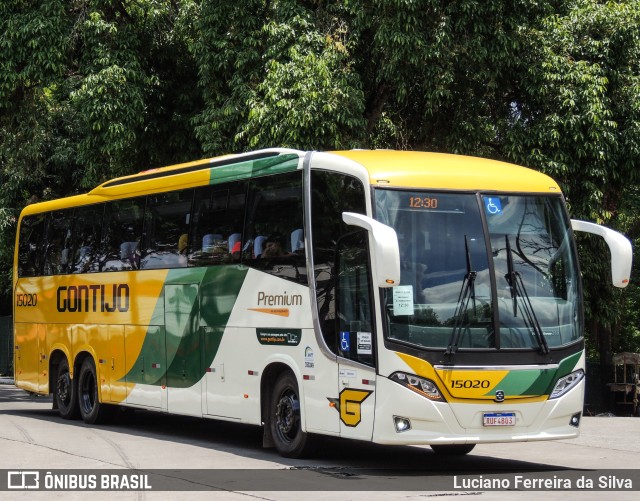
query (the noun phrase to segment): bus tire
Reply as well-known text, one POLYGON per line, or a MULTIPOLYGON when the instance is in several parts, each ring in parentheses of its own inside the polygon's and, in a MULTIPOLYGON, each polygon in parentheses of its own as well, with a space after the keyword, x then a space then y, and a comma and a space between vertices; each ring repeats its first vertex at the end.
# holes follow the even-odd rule
POLYGON ((271 396, 269 410, 270 415, 269 424, 275 447, 282 457, 297 458, 305 456, 311 452, 312 444, 312 436, 302 431, 299 394, 297 381, 292 371, 285 371, 277 379, 271 396))
POLYGON ((77 378, 71 378, 69 364, 67 358, 63 357, 58 365, 58 369, 53 397, 55 401, 54 407, 57 408, 60 415, 63 419, 77 419, 79 416, 79 410, 77 398, 77 378))
POLYGON ((440 444, 436 445, 432 445, 430 446, 435 453, 441 455, 448 455, 459 456, 466 455, 474 449, 476 444, 440 444))
POLYGON ((111 416, 112 407, 99 402, 98 389, 98 380, 96 376, 96 370, 94 360, 90 357, 86 357, 81 366, 78 378, 78 403, 80 414, 84 422, 88 424, 94 424, 104 422, 111 416))

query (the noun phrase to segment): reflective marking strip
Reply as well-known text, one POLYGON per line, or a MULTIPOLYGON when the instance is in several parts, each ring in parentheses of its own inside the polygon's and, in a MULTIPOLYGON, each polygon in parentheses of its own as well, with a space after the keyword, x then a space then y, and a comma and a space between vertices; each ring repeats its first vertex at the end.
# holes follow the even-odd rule
POLYGON ((156 369, 160 368, 162 366, 158 363, 153 363, 151 366, 151 368, 156 369))
POLYGON ((258 376, 257 375, 259 374, 258 371, 248 370, 248 375, 258 376))
POLYGON ((366 385, 375 386, 375 381, 364 379, 362 380, 362 384, 366 385))
POLYGON ((315 380, 315 376, 313 375, 303 375, 303 380, 315 380))

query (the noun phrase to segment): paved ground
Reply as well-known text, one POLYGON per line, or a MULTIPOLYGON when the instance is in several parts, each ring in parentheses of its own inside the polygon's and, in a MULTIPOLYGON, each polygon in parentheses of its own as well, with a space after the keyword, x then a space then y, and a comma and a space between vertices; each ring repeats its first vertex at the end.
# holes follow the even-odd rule
MULTIPOLYGON (((88 426, 80 421, 63 421, 51 408, 51 398, 33 397, 10 385, 0 385, 0 470, 55 470, 104 472, 112 469, 151 474, 153 482, 183 488, 217 489, 213 492, 112 492, 108 493, 50 492, 28 493, 29 499, 184 499, 214 498, 251 501, 255 498, 273 500, 368 499, 423 499, 428 497, 479 496, 483 499, 539 499, 552 500, 581 499, 637 499, 640 477, 640 418, 587 417, 583 419, 581 436, 577 440, 525 443, 480 445, 467 457, 443 458, 422 447, 395 447, 326 439, 316 458, 309 460, 283 459, 271 450, 262 449, 260 429, 236 424, 143 412, 138 412, 110 426, 88 426), (514 477, 572 479, 593 474, 619 478, 633 477, 635 493, 623 488, 615 492, 579 491, 490 491, 473 485, 465 489, 462 479, 509 479, 513 482, 514 477), (369 492, 338 492, 327 490, 346 480, 349 486, 365 487, 369 492), (269 480, 275 484, 281 491, 270 490, 269 480), (455 476, 461 488, 452 487, 455 476), (315 490, 308 492, 296 492, 310 487, 315 490)), ((26 493, 0 492, 0 499, 26 499, 26 493)))

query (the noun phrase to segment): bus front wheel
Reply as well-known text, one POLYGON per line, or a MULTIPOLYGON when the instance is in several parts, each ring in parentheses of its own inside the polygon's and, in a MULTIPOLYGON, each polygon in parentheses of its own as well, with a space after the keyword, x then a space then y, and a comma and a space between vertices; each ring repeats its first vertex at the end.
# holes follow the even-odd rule
POLYGON ((63 419, 77 419, 79 416, 79 410, 77 400, 77 378, 71 378, 68 361, 63 357, 58 366, 58 370, 54 395, 55 402, 55 406, 58 410, 60 415, 63 419))
POLYGON ((78 378, 78 401, 80 414, 84 422, 88 424, 93 424, 103 422, 110 416, 112 408, 99 402, 98 391, 98 383, 95 365, 91 357, 86 357, 81 366, 78 378))
POLYGON ((311 453, 312 441, 310 435, 302 431, 299 393, 296 378, 292 372, 286 371, 279 376, 274 386, 270 403, 270 417, 269 424, 276 449, 282 456, 294 458, 302 457, 311 453))

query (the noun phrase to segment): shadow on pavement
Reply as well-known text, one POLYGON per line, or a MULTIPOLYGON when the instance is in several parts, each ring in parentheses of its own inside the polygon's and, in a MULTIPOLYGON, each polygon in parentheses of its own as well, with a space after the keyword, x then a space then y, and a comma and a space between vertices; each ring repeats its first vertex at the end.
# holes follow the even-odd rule
POLYGON ((222 451, 249 458, 278 462, 285 467, 322 471, 328 473, 337 471, 340 475, 359 474, 366 470, 368 475, 374 474, 387 475, 391 472, 396 476, 455 474, 489 474, 523 472, 547 472, 573 470, 563 466, 483 456, 478 449, 466 456, 449 456, 437 455, 428 447, 378 445, 371 443, 327 437, 321 437, 318 452, 312 459, 289 459, 279 457, 275 449, 262 449, 262 432, 259 427, 223 421, 172 415, 141 410, 122 412, 111 425, 90 426, 79 420, 71 421, 64 420, 51 407, 51 397, 35 397, 15 387, 0 386, 0 410, 2 414, 26 417, 56 423, 61 426, 84 427, 195 446, 207 449, 222 451), (8 408, 2 403, 19 403, 21 408, 8 408))

